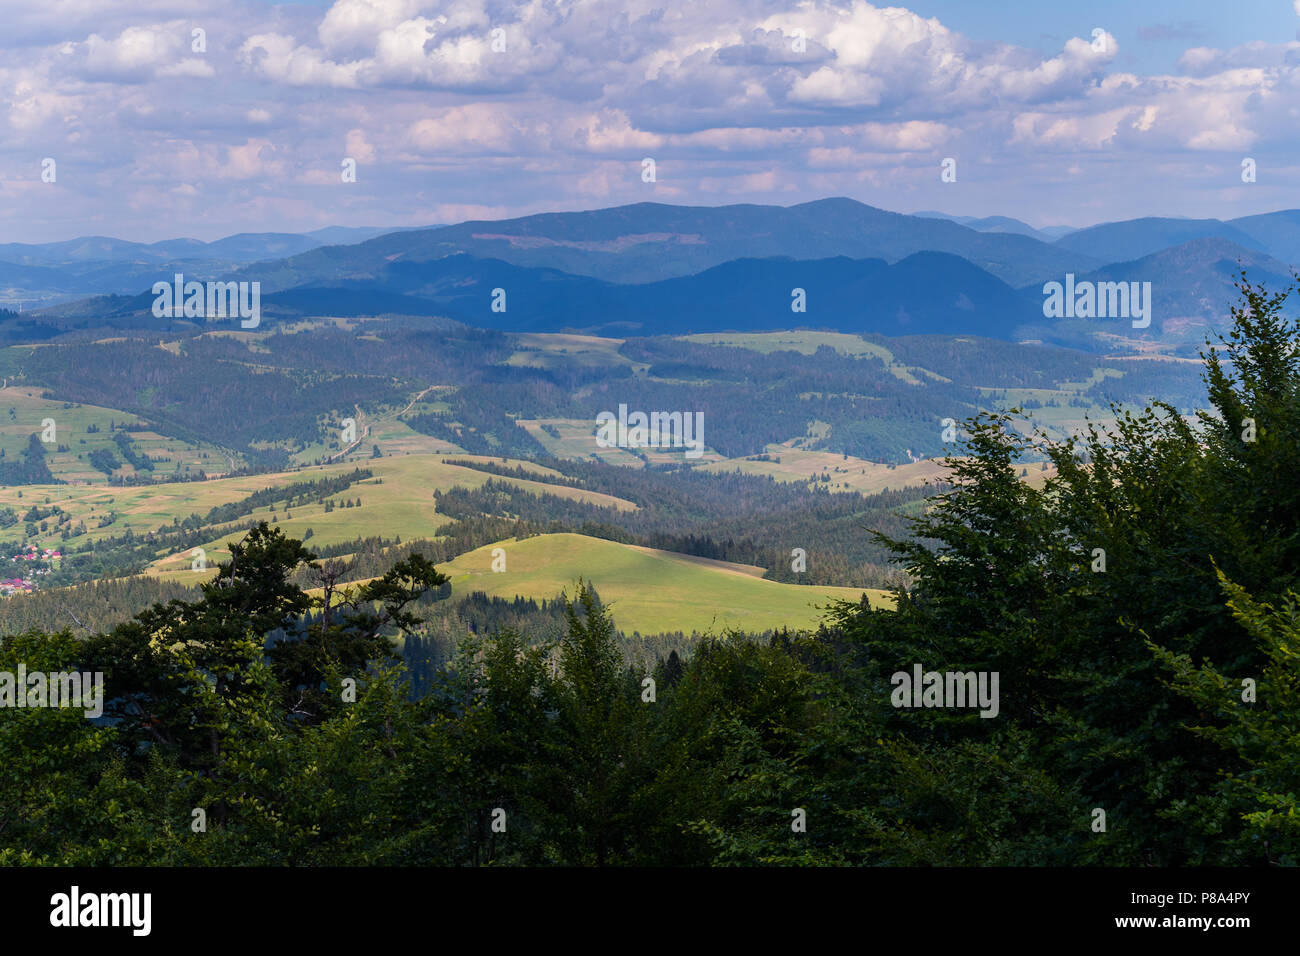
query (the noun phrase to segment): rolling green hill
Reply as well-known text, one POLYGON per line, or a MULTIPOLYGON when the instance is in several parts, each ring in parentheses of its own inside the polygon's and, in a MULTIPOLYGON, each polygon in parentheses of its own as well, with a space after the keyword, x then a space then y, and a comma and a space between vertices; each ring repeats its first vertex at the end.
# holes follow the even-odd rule
POLYGON ((591 582, 609 606, 617 626, 627 633, 700 632, 718 633, 728 628, 760 631, 787 626, 794 628, 814 627, 821 618, 821 609, 835 599, 858 601, 865 592, 874 605, 886 601, 886 593, 880 590, 789 585, 763 579, 758 568, 623 544, 576 534, 551 534, 487 546, 467 553, 440 569, 452 578, 453 596, 482 590, 490 596, 550 598, 566 588, 571 595, 578 577, 591 582), (494 547, 504 550, 505 572, 492 571, 494 547))
MULTIPOLYGON (((46 463, 56 480, 70 483, 108 485, 109 473, 92 465, 89 457, 96 452, 106 455, 104 460, 117 476, 130 476, 137 470, 124 460, 111 426, 138 425, 140 416, 118 409, 60 400, 42 395, 40 388, 0 386, 0 449, 12 460, 26 447, 30 434, 43 434, 45 421, 53 421, 55 441, 46 444, 46 463)), ((207 442, 190 442, 150 430, 130 432, 126 437, 134 454, 149 458, 156 476, 180 476, 200 473, 221 474, 244 464, 241 458, 207 442)))

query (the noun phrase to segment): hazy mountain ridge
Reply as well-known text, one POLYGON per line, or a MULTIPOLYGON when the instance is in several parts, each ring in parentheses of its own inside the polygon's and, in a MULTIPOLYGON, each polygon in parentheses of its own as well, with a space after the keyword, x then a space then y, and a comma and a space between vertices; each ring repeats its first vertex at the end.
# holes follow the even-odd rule
MULTIPOLYGON (((1239 297, 1234 284, 1245 266, 1252 282, 1263 282, 1277 291, 1291 282, 1287 264, 1265 254, 1250 250, 1220 237, 1198 238, 1131 261, 1111 264, 1100 269, 1076 275, 1076 282, 1151 282, 1152 305, 1150 333, 1167 340, 1201 342, 1211 330, 1221 328, 1231 320, 1227 307, 1239 297)), ((1090 320, 1068 320, 1060 327, 1076 330, 1084 324, 1096 330, 1126 334, 1127 323, 1123 319, 1101 318, 1090 320)), ((1050 333, 1052 320, 1040 318, 1036 321, 1045 324, 1038 331, 1050 333)), ((1020 290, 1029 296, 1042 290, 1031 286, 1020 290)), ((1070 342, 1067 336, 1057 342, 1070 342)))
MULTIPOLYGON (((509 331, 573 331, 625 335, 657 335, 702 331, 769 331, 804 325, 854 333, 911 334, 972 334, 1009 339, 1019 324, 1034 320, 1034 300, 956 255, 922 251, 891 265, 881 259, 739 259, 693 275, 640 285, 628 285, 460 254, 425 262, 391 261, 373 278, 304 286, 263 294, 262 308, 269 317, 323 315, 356 316, 389 313, 448 317, 478 327, 509 331), (503 289, 505 311, 493 311, 494 293, 503 289)), ((103 304, 105 318, 137 321, 147 327, 167 328, 193 324, 152 317, 153 296, 147 293, 103 304)))
POLYGON ((531 267, 544 267, 614 282, 643 283, 695 274, 734 259, 785 256, 804 260, 845 256, 856 259, 879 258, 894 263, 916 252, 945 252, 965 258, 1009 284, 1020 285, 1080 261, 1073 254, 1027 236, 979 232, 952 222, 889 212, 850 199, 831 198, 788 207, 750 205, 691 207, 646 203, 582 212, 550 213, 499 221, 471 221, 451 226, 379 236, 342 251, 326 246, 274 263, 255 263, 240 270, 242 278, 257 279, 272 290, 336 280, 372 278, 391 261, 429 261, 459 252, 531 267))
POLYGON ((1076 231, 1074 227, 1066 226, 1054 226, 1038 229, 1016 218, 997 215, 983 217, 957 216, 938 211, 926 210, 911 214, 919 217, 948 220, 981 232, 994 232, 1022 234, 1050 244, 1061 236, 1076 231))
POLYGON ((146 244, 97 235, 47 243, 0 243, 0 307, 26 303, 28 308, 77 296, 131 294, 177 272, 202 280, 219 278, 248 263, 275 257, 286 257, 328 244, 346 244, 401 230, 384 227, 352 227, 330 226, 307 233, 240 233, 209 242, 181 237, 146 244))
POLYGON ((1100 224, 1071 233, 1055 241, 1058 246, 1110 262, 1132 261, 1194 240, 1207 239, 1225 240, 1257 253, 1263 253, 1285 262, 1300 262, 1300 210, 1292 209, 1228 220, 1148 217, 1120 222, 1100 224))
POLYGON ((386 232, 346 245, 321 243, 368 232, 337 227, 305 235, 272 233, 235 235, 208 244, 182 239, 144 245, 97 237, 23 248, 26 260, 58 259, 60 267, 7 264, 0 246, 0 286, 31 286, 102 297, 40 311, 38 330, 104 327, 187 328, 196 322, 154 318, 151 284, 179 272, 198 280, 220 278, 259 281, 267 316, 402 314, 445 317, 480 327, 514 331, 582 331, 635 335, 703 331, 765 331, 797 325, 856 333, 975 334, 1007 340, 1034 338, 1082 347, 1098 333, 1115 333, 1119 327, 1110 319, 1055 323, 1042 317, 1042 284, 1072 273, 1080 280, 1152 282, 1156 314, 1144 338, 1168 332, 1180 341, 1226 320, 1238 259, 1279 283, 1288 275, 1287 254, 1300 260, 1300 209, 1231 221, 1147 218, 1089 227, 1052 242, 1006 230, 1037 232, 1010 217, 951 217, 941 213, 898 214, 839 197, 786 207, 754 205, 695 207, 650 203, 386 232), (261 251, 302 247, 310 249, 248 262, 261 251), (491 308, 495 289, 504 290, 505 312, 491 308), (804 289, 804 312, 791 309, 796 289, 804 289), (165 259, 198 249, 209 258, 165 259))

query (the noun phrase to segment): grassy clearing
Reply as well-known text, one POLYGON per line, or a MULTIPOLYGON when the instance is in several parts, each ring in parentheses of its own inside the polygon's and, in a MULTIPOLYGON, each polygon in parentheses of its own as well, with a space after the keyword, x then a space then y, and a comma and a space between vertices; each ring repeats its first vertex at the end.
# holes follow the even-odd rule
POLYGON ((646 634, 669 632, 719 633, 729 627, 758 631, 787 626, 794 628, 814 627, 821 618, 822 609, 834 599, 860 600, 864 592, 877 606, 888 599, 885 592, 871 589, 796 586, 761 579, 762 569, 611 542, 576 534, 556 534, 503 542, 475 550, 439 568, 451 577, 454 596, 482 590, 491 596, 549 598, 566 589, 571 595, 578 577, 593 583, 621 630, 646 634), (492 570, 494 547, 505 551, 506 571, 492 570))
POLYGON ((544 368, 581 366, 606 368, 616 366, 628 366, 641 371, 649 367, 645 364, 632 361, 618 352, 625 340, 620 338, 606 338, 587 335, 560 333, 522 333, 512 336, 519 349, 507 361, 508 365, 544 368))
MULTIPOLYGON (((506 482, 534 493, 545 493, 621 510, 635 510, 636 504, 616 497, 533 480, 502 478, 469 468, 448 464, 444 458, 431 456, 410 456, 375 460, 364 464, 376 477, 357 483, 334 499, 361 499, 361 507, 337 508, 327 514, 319 504, 291 509, 287 516, 281 504, 274 513, 268 508, 260 509, 241 521, 273 520, 289 535, 300 539, 311 529, 309 547, 334 544, 371 536, 407 539, 436 536, 449 519, 434 511, 433 490, 447 490, 455 486, 478 487, 489 479, 506 482)), ((151 565, 148 572, 165 576, 194 574, 189 569, 191 559, 188 552, 163 558, 151 565)), ((355 466, 350 463, 275 476, 283 481, 263 482, 262 487, 351 470, 355 466)), ((215 538, 204 545, 209 564, 228 559, 225 536, 215 538)), ((506 466, 536 467, 524 462, 505 460, 506 466)))
POLYGON ((530 433, 553 457, 576 460, 598 460, 606 464, 637 468, 645 467, 647 461, 651 464, 683 463, 700 465, 711 462, 720 462, 725 460, 720 454, 706 447, 699 458, 687 459, 683 449, 642 448, 635 451, 616 447, 602 448, 596 440, 596 422, 585 419, 548 419, 519 420, 518 424, 530 433))
POLYGON ((829 347, 843 355, 877 358, 884 363, 889 372, 906 383, 916 385, 924 384, 923 376, 935 381, 948 382, 947 378, 918 366, 907 366, 897 362, 892 352, 884 346, 867 341, 854 334, 802 330, 764 333, 704 333, 678 337, 682 340, 705 345, 717 345, 744 348, 766 354, 778 351, 795 351, 805 355, 812 355, 821 347, 829 347))
MULTIPOLYGON (((412 538, 434 536, 447 519, 434 513, 433 491, 457 486, 478 487, 494 475, 447 463, 444 456, 407 455, 305 468, 289 472, 198 482, 184 482, 132 487, 108 487, 101 485, 37 485, 0 489, 0 506, 10 506, 21 513, 34 505, 58 505, 72 515, 71 523, 84 522, 88 532, 65 543, 53 529, 27 542, 45 547, 76 548, 84 542, 122 534, 129 529, 138 535, 243 498, 258 490, 347 473, 361 465, 376 475, 334 496, 335 500, 361 498, 362 507, 338 508, 326 514, 323 505, 315 503, 285 511, 283 504, 259 509, 240 521, 273 520, 289 534, 300 538, 311 528, 315 545, 330 544, 371 536, 412 538), (110 515, 113 523, 98 527, 110 515)), ((536 472, 539 480, 497 478, 528 490, 633 511, 636 505, 625 499, 549 483, 547 469, 525 462, 506 460, 508 468, 519 464, 536 472)), ((189 572, 189 554, 167 557, 150 567, 153 573, 189 572)), ((226 558, 223 536, 206 542, 209 563, 226 558)), ((20 534, 22 529, 10 529, 11 534, 20 534)))
POLYGON ((828 474, 831 482, 822 484, 832 491, 874 494, 885 490, 930 484, 943 480, 948 472, 941 461, 930 459, 909 463, 893 465, 827 452, 806 450, 787 443, 767 445, 765 453, 773 460, 763 461, 749 458, 731 459, 702 466, 707 471, 724 472, 739 471, 744 474, 771 476, 779 481, 812 483, 815 476, 828 474))
POLYGON ((894 358, 887 349, 864 340, 857 335, 842 333, 801 330, 760 333, 708 333, 680 336, 681 340, 698 344, 727 346, 747 349, 767 354, 777 351, 794 351, 807 355, 814 354, 820 347, 827 346, 844 355, 873 355, 887 362, 894 358))
MULTIPOLYGON (((52 474, 59 481, 108 485, 108 475, 92 466, 87 459, 91 453, 104 448, 113 453, 120 466, 115 475, 131 475, 135 469, 122 461, 110 425, 142 424, 136 416, 118 409, 55 400, 44 397, 41 389, 8 386, 0 389, 0 447, 7 459, 17 457, 27 445, 31 434, 42 435, 44 420, 53 419, 55 427, 55 441, 46 445, 46 462, 52 474), (60 445, 69 451, 59 451, 60 445)), ((207 443, 194 444, 150 431, 128 433, 136 453, 155 459, 155 474, 191 473, 222 474, 243 464, 241 459, 207 443)))

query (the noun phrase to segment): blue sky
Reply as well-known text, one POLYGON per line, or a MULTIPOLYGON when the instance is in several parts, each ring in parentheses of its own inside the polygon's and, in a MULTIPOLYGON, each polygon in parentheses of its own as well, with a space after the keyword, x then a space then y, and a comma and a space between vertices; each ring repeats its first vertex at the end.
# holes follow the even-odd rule
POLYGON ((1300 205, 1300 0, 1089 2, 921 0, 900 8, 859 0, 726 0, 666 5, 660 0, 338 0, 284 4, 252 0, 0 0, 0 241, 49 241, 96 233, 146 241, 185 235, 208 240, 239 231, 302 231, 329 225, 414 225, 651 201, 711 205, 742 202, 789 204, 840 194, 892 210, 1016 216, 1034 225, 1081 224, 1151 215, 1228 218, 1300 205), (1241 162, 1255 160, 1257 181, 1242 183, 1241 162), (941 164, 956 160, 956 181, 941 181, 941 164), (654 182, 643 180, 643 160, 655 160, 654 182), (344 183, 341 169, 353 160, 357 181, 344 183))
POLYGON ((1218 0, 1096 0, 1071 4, 1052 0, 935 0, 910 4, 910 8, 922 16, 938 18, 951 28, 978 39, 1014 44, 1051 54, 1070 35, 1090 35, 1091 27, 1102 26, 1115 36, 1124 52, 1117 62, 1125 69, 1149 73, 1172 71, 1186 47, 1196 45, 1229 48, 1260 40, 1283 42, 1297 40, 1298 17, 1291 3, 1254 0, 1235 3, 1218 0))

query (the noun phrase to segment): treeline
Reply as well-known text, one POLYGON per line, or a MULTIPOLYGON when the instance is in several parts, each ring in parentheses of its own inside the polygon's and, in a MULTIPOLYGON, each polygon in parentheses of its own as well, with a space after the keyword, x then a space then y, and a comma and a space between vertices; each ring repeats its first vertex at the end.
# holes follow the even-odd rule
POLYGON ((162 556, 188 551, 205 544, 212 539, 245 532, 256 523, 251 521, 241 525, 237 523, 224 526, 182 528, 166 525, 155 531, 137 534, 129 529, 122 534, 104 537, 86 542, 74 550, 65 551, 61 565, 44 580, 44 587, 56 588, 105 578, 136 574, 162 556))
MULTIPOLYGON (((832 492, 740 473, 711 473, 688 469, 625 469, 599 463, 546 460, 545 464, 566 474, 568 486, 620 497, 638 504, 637 511, 625 511, 524 489, 492 478, 474 490, 460 486, 435 494, 436 510, 458 520, 478 515, 506 516, 528 523, 537 534, 551 528, 700 556, 764 567, 768 578, 796 584, 875 587, 889 587, 903 579, 900 571, 890 563, 888 550, 866 532, 871 529, 898 536, 906 533, 907 514, 920 508, 926 496, 944 488, 932 486, 890 490, 869 496, 832 492), (803 549, 803 570, 796 570, 795 549, 803 549)), ((499 474, 505 471, 497 462, 462 462, 462 466, 499 474)))
POLYGON ((403 316, 359 321, 350 330, 325 322, 300 333, 287 332, 280 326, 257 338, 257 347, 267 351, 252 353, 246 342, 235 338, 208 336, 184 341, 185 353, 205 363, 247 363, 255 353, 259 361, 296 369, 315 369, 327 375, 358 375, 375 379, 463 384, 480 379, 484 368, 506 361, 515 350, 510 337, 500 332, 478 329, 436 320, 414 320, 403 316))
POLYGON ((30 630, 69 629, 75 632, 89 631, 101 633, 123 623, 155 603, 165 603, 174 599, 195 600, 200 594, 199 587, 145 575, 121 578, 108 578, 56 589, 41 590, 0 601, 0 635, 19 634, 30 630))
POLYGON ((1195 410, 1204 406, 1206 388, 1200 378, 1200 367, 1177 361, 1145 360, 1130 360, 1114 363, 1125 372, 1122 378, 1103 379, 1089 388, 1084 395, 1098 402, 1130 403, 1139 406, 1158 397, 1185 414, 1192 414, 1195 410))
POLYGON ((237 501, 214 507, 201 517, 196 513, 176 522, 176 526, 186 530, 197 529, 211 525, 229 522, 250 514, 259 509, 278 502, 284 502, 286 509, 314 503, 323 503, 326 498, 350 488, 353 484, 373 477, 373 471, 357 468, 350 472, 323 478, 268 487, 252 493, 237 501))
POLYGON ((134 447, 127 431, 121 430, 114 435, 114 440, 124 461, 125 461, 138 471, 150 472, 154 470, 154 464, 148 457, 137 452, 134 447))
POLYGON ((104 448, 99 448, 90 452, 87 456, 88 463, 94 468, 110 476, 121 466, 111 450, 104 448))
POLYGON ((420 383, 468 384, 491 379, 491 367, 508 359, 515 349, 507 335, 434 320, 385 319, 360 322, 354 331, 324 323, 300 334, 275 330, 254 340, 173 331, 165 333, 168 341, 179 341, 176 351, 159 349, 159 332, 123 331, 121 340, 98 342, 91 336, 69 334, 57 342, 15 353, 12 371, 24 384, 39 385, 68 400, 119 408, 146 419, 160 432, 191 442, 209 441, 236 450, 257 469, 286 468, 290 457, 282 442, 301 447, 332 438, 321 418, 336 409, 402 407, 420 383), (202 391, 203 402, 195 401, 196 388, 202 391))
POLYGON ((0 459, 0 486, 7 486, 57 483, 45 460, 45 449, 37 434, 33 433, 29 437, 27 445, 20 453, 21 462, 0 459))
POLYGON ((499 462, 452 458, 443 459, 446 464, 473 469, 504 477, 532 481, 543 481, 548 484, 572 487, 583 487, 579 480, 570 476, 540 475, 536 470, 519 465, 509 465, 504 457, 499 462))
MULTIPOLYGON (((43 587, 59 588, 93 580, 137 574, 160 557, 189 551, 216 538, 246 532, 254 522, 239 523, 239 519, 262 507, 282 501, 289 506, 320 501, 374 475, 367 469, 355 469, 351 472, 330 477, 265 488, 236 501, 212 508, 204 515, 195 513, 139 535, 129 529, 122 534, 98 538, 66 551, 60 566, 44 579, 43 587)), ((69 538, 78 536, 85 531, 81 528, 69 530, 69 538)))
MULTIPOLYGON (((579 589, 575 581, 574 593, 557 595, 554 599, 503 598, 476 591, 452 601, 430 602, 428 594, 416 604, 423 622, 404 637, 399 648, 411 700, 418 700, 434 692, 463 648, 472 648, 500 633, 515 633, 530 648, 553 646, 564 637, 566 625, 566 601, 581 593, 587 593, 596 605, 604 606, 594 585, 584 581, 579 589)), ((617 629, 616 613, 610 620, 609 639, 626 666, 652 669, 658 661, 686 660, 705 638, 698 633, 671 632, 647 635, 617 629)), ((773 631, 749 634, 733 633, 730 639, 766 643, 773 637, 773 631)))
POLYGON ((742 348, 703 345, 672 339, 629 339, 619 351, 631 360, 669 368, 691 366, 689 379, 638 377, 622 382, 593 384, 580 402, 582 413, 567 416, 594 418, 599 411, 616 411, 620 402, 632 409, 704 412, 704 443, 729 458, 763 453, 768 445, 805 435, 810 421, 828 423, 829 434, 811 447, 878 461, 907 461, 907 455, 941 454, 942 418, 963 417, 982 405, 978 389, 930 380, 919 386, 903 382, 876 357, 843 355, 824 345, 811 355, 790 351, 773 356, 742 348))
MULTIPOLYGON (((535 644, 556 638, 562 630, 563 603, 559 595, 552 599, 490 597, 477 591, 450 601, 451 587, 446 582, 418 597, 412 605, 422 618, 404 636, 399 649, 417 697, 432 678, 432 672, 449 662, 464 639, 512 628, 528 635, 535 644)), ((175 599, 194 601, 203 593, 200 586, 149 576, 129 576, 43 590, 0 601, 0 636, 61 627, 77 632, 107 632, 152 607, 175 599)), ((380 537, 358 539, 313 550, 315 563, 326 565, 339 580, 357 581, 381 576, 416 555, 443 563, 466 551, 510 536, 509 531, 525 537, 535 532, 522 525, 480 520, 457 525, 444 541, 416 540, 405 543, 380 537), (329 561, 347 555, 346 561, 329 561)), ((650 662, 675 650, 686 655, 700 635, 680 633, 645 635, 614 630, 614 640, 628 662, 650 662)), ((291 584, 304 590, 320 586, 320 575, 304 562, 286 576, 291 584)), ((320 621, 320 611, 303 616, 307 626, 320 621)), ((599 599, 594 586, 587 587, 599 599)))
MULTIPOLYGON (((382 553, 386 549, 402 544, 400 535, 392 539, 388 539, 381 536, 373 536, 344 541, 329 545, 319 545, 312 548, 318 559, 323 559, 347 555, 365 553, 369 554, 382 553)), ((311 535, 310 529, 304 536, 304 541, 310 539, 311 535)))
POLYGON ((326 374, 315 368, 275 367, 275 357, 254 353, 241 344, 243 361, 220 360, 212 344, 221 338, 187 339, 178 355, 158 348, 156 341, 131 340, 105 343, 55 343, 31 351, 23 365, 24 382, 46 386, 62 399, 119 408, 154 422, 163 433, 190 441, 206 441, 237 449, 250 462, 264 466, 283 466, 289 460, 283 448, 259 446, 293 439, 306 444, 322 436, 318 416, 335 408, 351 408, 354 404, 404 401, 407 392, 388 375, 326 374), (194 400, 199 389, 204 401, 194 400))
POLYGON ((454 411, 406 416, 402 421, 415 431, 453 443, 471 454, 492 455, 505 455, 518 458, 529 458, 545 454, 545 450, 527 431, 516 424, 515 419, 501 409, 487 408, 474 404, 468 395, 453 399, 454 411))
MULTIPOLYGON (((319 550, 322 557, 338 558, 336 566, 345 569, 344 580, 355 580, 382 575, 394 564, 417 553, 434 563, 446 563, 458 556, 488 544, 509 538, 521 538, 549 531, 568 530, 559 524, 538 528, 515 519, 497 517, 473 516, 443 525, 437 538, 387 543, 381 538, 360 539, 319 550)), ((295 584, 307 586, 312 577, 309 569, 299 567, 290 577, 295 584)))
POLYGON ((962 385, 990 388, 1055 388, 1062 382, 1080 382, 1088 380, 1098 365, 1098 355, 1066 348, 1018 343, 968 336, 919 335, 891 338, 869 334, 862 337, 889 350, 897 362, 905 366, 920 366, 962 385))

